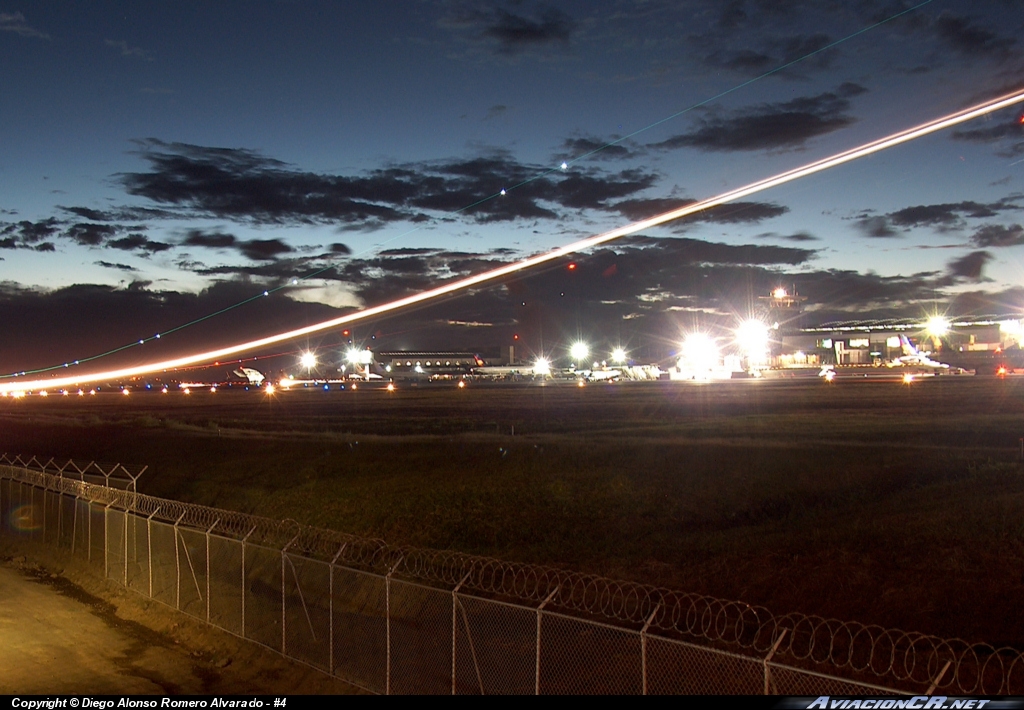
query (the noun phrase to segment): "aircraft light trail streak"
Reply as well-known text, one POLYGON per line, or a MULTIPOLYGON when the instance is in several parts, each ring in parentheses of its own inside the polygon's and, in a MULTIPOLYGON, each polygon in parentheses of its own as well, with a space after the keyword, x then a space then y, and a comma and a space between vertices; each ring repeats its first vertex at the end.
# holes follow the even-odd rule
POLYGON ((590 248, 653 227, 799 179, 951 127, 1003 108, 1024 102, 1024 90, 1002 96, 841 153, 680 208, 599 234, 538 255, 400 299, 312 325, 219 349, 148 364, 106 371, 41 380, 17 380, 0 383, 0 393, 64 387, 126 378, 208 362, 392 312, 462 290, 590 248))

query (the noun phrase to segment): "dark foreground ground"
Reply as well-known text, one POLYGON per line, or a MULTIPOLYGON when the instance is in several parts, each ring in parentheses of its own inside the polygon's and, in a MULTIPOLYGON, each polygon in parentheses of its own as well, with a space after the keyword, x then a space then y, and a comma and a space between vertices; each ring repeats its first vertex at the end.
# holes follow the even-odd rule
POLYGON ((795 611, 1024 648, 1024 616, 1015 611, 1024 589, 1024 378, 943 377, 906 384, 875 381, 753 381, 700 384, 670 382, 532 386, 404 387, 391 394, 382 390, 258 392, 108 395, 0 400, 0 452, 149 465, 139 489, 146 493, 318 525, 404 544, 453 549, 525 562, 544 563, 760 604, 778 613, 795 611))

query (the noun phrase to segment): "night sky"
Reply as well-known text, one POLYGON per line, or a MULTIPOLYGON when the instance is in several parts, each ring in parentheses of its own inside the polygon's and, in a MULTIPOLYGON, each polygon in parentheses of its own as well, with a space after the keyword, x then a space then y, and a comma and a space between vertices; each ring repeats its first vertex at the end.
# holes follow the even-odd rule
MULTIPOLYGON (((146 362, 312 323, 548 249, 733 188, 1024 86, 1024 8, 1018 0, 933 0, 892 20, 915 0, 695 0, 342 3, 338 2, 82 3, 0 1, 0 374, 81 359, 162 333, 161 338, 94 362, 95 366, 146 362), (248 300, 194 326, 168 331, 248 300)), ((553 353, 580 336, 600 347, 622 343, 639 358, 664 357, 688 330, 731 327, 775 285, 799 290, 813 319, 1024 312, 1024 128, 1020 107, 615 243, 567 261, 420 310, 354 327, 356 343, 382 348, 497 347, 519 334, 522 351, 553 353)), ((331 331, 294 347, 338 348, 344 336, 331 331)))

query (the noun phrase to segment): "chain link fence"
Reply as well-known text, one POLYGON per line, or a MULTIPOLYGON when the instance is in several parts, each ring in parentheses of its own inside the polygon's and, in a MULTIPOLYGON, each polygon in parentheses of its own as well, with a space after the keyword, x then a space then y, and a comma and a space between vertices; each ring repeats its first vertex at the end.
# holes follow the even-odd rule
POLYGON ((727 694, 841 695, 899 693, 1024 694, 1024 659, 1019 651, 801 615, 774 616, 763 608, 552 568, 516 564, 458 553, 402 547, 322 529, 147 496, 128 488, 92 484, 53 465, 0 458, 0 528, 4 534, 65 548, 128 589, 375 693, 460 694, 727 694))

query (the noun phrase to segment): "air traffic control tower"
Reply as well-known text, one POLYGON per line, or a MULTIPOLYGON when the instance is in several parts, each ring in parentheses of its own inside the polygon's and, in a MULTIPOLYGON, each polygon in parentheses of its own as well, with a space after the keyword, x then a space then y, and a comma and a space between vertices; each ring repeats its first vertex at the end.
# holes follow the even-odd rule
POLYGON ((773 290, 770 295, 759 297, 762 306, 767 312, 767 321, 770 327, 780 333, 798 330, 803 327, 803 304, 808 298, 797 295, 794 288, 792 292, 781 286, 773 290))

